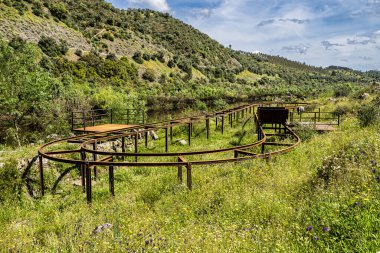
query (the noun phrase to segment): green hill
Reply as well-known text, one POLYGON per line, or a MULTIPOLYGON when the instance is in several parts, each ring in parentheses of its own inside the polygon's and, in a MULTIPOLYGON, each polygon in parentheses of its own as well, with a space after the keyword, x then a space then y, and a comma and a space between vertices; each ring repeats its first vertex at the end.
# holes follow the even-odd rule
MULTIPOLYGON (((316 95, 331 94, 336 87, 360 88, 379 80, 379 74, 363 73, 341 68, 333 68, 323 69, 288 60, 282 57, 236 51, 229 49, 185 23, 166 14, 149 10, 120 10, 102 0, 67 0, 63 1, 31 0, 12 1, 8 0, 0 0, 0 40, 2 51, 0 55, 1 67, 0 75, 8 77, 0 79, 3 91, 0 100, 6 105, 1 109, 0 114, 12 121, 6 128, 37 130, 46 130, 46 122, 40 124, 30 123, 31 119, 17 116, 26 112, 43 118, 52 123, 59 122, 60 129, 67 129, 62 126, 72 108, 87 109, 94 107, 119 109, 146 106, 150 109, 177 109, 194 105, 200 108, 218 106, 239 101, 268 99, 297 100, 316 95), (36 108, 28 104, 23 107, 17 106, 20 99, 47 102, 43 108, 36 108), (31 80, 33 76, 45 75, 50 80, 40 80, 44 85, 31 80), (26 85, 44 93, 37 99, 34 94, 40 93, 32 90, 28 93, 24 92, 26 85), (12 92, 11 87, 18 86, 18 93, 12 92), (24 69, 27 64, 32 65, 32 69, 24 69), (54 103, 54 110, 50 108, 54 103)), ((55 132, 57 128, 53 127, 51 131, 55 132)))

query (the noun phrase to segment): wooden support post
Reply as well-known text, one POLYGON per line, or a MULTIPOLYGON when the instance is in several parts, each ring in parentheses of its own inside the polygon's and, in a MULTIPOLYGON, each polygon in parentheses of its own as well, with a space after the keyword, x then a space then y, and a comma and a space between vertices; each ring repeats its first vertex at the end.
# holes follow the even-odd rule
POLYGON ((192 173, 191 169, 192 171, 191 164, 189 163, 186 165, 187 169, 187 186, 189 190, 192 190, 192 173))
POLYGON ((91 173, 91 169, 88 162, 87 161, 84 163, 84 167, 86 172, 86 194, 87 202, 89 205, 92 201, 92 190, 91 173))
MULTIPOLYGON (((109 189, 112 196, 115 196, 114 187, 114 167, 115 166, 111 165, 109 167, 109 189)), ((113 159, 111 159, 111 162, 113 162, 113 159)))
POLYGON ((238 158, 239 153, 238 152, 237 150, 234 150, 234 157, 235 159, 238 158))
POLYGON ((263 142, 261 152, 263 155, 265 151, 265 144, 263 142))
POLYGON ((81 154, 81 159, 83 162, 83 164, 81 164, 81 180, 83 192, 87 191, 86 190, 85 185, 86 185, 85 181, 86 177, 86 170, 85 165, 84 163, 86 159, 86 155, 84 151, 82 151, 81 154))
POLYGON ((188 123, 188 144, 190 147, 191 143, 191 123, 188 123))
MULTIPOLYGON (((134 138, 135 144, 134 142, 135 150, 136 155, 138 152, 138 134, 136 133, 134 138)), ((138 156, 135 156, 135 162, 139 161, 138 160, 138 156)))
POLYGON ((208 118, 206 118, 206 133, 207 139, 209 139, 210 131, 210 119, 208 118))
POLYGON ((165 152, 168 153, 168 127, 166 127, 165 130, 165 152))
POLYGON ((224 114, 222 117, 221 129, 222 127, 222 134, 224 134, 224 114))
MULTIPOLYGON (((94 177, 96 181, 97 178, 97 166, 94 166, 94 177)), ((93 150, 96 151, 97 149, 97 142, 96 140, 93 144, 93 150)), ((96 161, 97 159, 97 154, 93 154, 93 160, 96 161)))
POLYGON ((39 164, 40 180, 41 194, 43 197, 45 192, 44 185, 44 180, 43 163, 43 159, 42 155, 39 155, 39 164))
POLYGON ((244 109, 240 112, 242 112, 242 118, 244 118, 245 113, 245 109, 244 109))

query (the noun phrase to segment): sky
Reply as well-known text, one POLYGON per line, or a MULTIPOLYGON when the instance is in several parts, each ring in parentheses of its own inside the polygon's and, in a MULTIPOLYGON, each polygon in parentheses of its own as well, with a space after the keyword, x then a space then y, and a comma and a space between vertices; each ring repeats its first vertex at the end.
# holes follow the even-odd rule
POLYGON ((380 70, 380 0, 242 0, 196 0, 192 1, 184 0, 105 0, 122 9, 135 8, 146 8, 168 13, 205 33, 225 46, 231 45, 233 49, 281 56, 311 65, 326 67, 332 65, 342 66, 364 71, 373 69, 380 70))

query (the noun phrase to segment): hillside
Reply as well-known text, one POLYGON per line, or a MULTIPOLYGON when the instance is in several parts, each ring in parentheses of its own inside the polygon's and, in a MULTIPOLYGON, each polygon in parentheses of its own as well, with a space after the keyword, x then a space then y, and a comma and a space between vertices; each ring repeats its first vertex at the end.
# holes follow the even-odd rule
MULTIPOLYGON (((377 72, 363 73, 342 68, 323 69, 288 60, 282 57, 236 51, 229 49, 185 23, 166 14, 149 10, 120 10, 101 0, 67 0, 63 1, 31 0, 14 1, 8 0, 0 0, 0 52, 2 93, 0 99, 4 105, 0 112, 3 117, 11 120, 0 126, 11 131, 8 135, 18 136, 18 132, 34 130, 44 135, 50 132, 67 131, 68 114, 74 109, 111 108, 117 110, 134 107, 145 107, 155 110, 172 110, 191 106, 203 110, 209 107, 223 107, 228 103, 251 100, 263 100, 272 99, 293 101, 312 97, 351 92, 362 93, 380 79, 377 72), (38 101, 38 108, 31 103, 19 106, 26 100, 38 101), (47 77, 35 79, 35 75, 47 77), (46 128, 48 124, 58 125, 46 128), (18 86, 16 93, 12 90, 18 86)), ((35 139, 29 133, 25 140, 35 139)), ((2 134, 1 139, 5 138, 6 134, 2 134)))

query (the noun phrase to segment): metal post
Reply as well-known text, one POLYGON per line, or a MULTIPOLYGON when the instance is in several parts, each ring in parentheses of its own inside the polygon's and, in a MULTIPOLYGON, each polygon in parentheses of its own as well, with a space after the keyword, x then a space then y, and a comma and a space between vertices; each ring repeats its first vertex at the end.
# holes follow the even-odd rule
POLYGON ((338 127, 340 124, 340 115, 338 115, 338 127))
MULTIPOLYGON (((135 143, 134 147, 135 145, 135 153, 138 153, 138 134, 136 133, 134 138, 135 142, 134 145, 135 143)), ((135 162, 139 161, 138 160, 138 156, 135 156, 135 162)))
MULTIPOLYGON (((112 196, 115 196, 114 187, 114 167, 115 166, 111 165, 109 167, 109 189, 112 196)), ((113 162, 113 159, 111 159, 111 162, 113 162)))
POLYGON ((166 127, 165 130, 165 150, 167 154, 168 152, 168 127, 166 127))
POLYGON ((82 151, 81 154, 81 159, 83 162, 83 164, 81 164, 81 177, 82 189, 84 193, 86 190, 85 185, 86 185, 85 181, 86 175, 86 169, 84 163, 86 159, 86 155, 84 151, 82 151))
POLYGON ((113 124, 113 109, 110 109, 110 123, 113 124))
POLYGON ((170 121, 170 126, 171 124, 170 129, 170 142, 173 143, 173 130, 172 123, 174 122, 170 121))
MULTIPOLYGON (((183 175, 182 166, 178 166, 178 181, 181 185, 183 181, 183 175)), ((182 162, 182 161, 181 157, 178 157, 178 162, 182 162)))
POLYGON ((228 116, 230 116, 230 126, 232 129, 233 125, 233 114, 232 113, 228 116))
POLYGON ((43 166, 43 159, 42 155, 39 155, 39 162, 40 178, 41 194, 43 197, 45 192, 44 187, 44 181, 43 166))
POLYGON ((218 125, 218 116, 216 116, 215 119, 216 126, 215 131, 217 129, 218 125))
MULTIPOLYGON (((125 153, 125 137, 122 137, 122 153, 125 153)), ((123 156, 122 158, 123 162, 125 160, 125 156, 123 156)))
POLYGON ((83 120, 84 132, 86 129, 86 124, 85 111, 83 111, 83 120))
POLYGON ((208 118, 206 118, 206 133, 207 139, 209 139, 210 131, 210 119, 208 118))
POLYGON ((263 155, 265 151, 265 144, 263 142, 261 152, 263 155))
POLYGON ((147 149, 148 145, 148 131, 146 131, 145 134, 145 146, 147 149))
POLYGON ((189 163, 186 165, 187 169, 187 186, 190 191, 192 188, 192 179, 191 168, 191 164, 189 163))
POLYGON ((224 114, 222 117, 222 122, 221 126, 222 130, 222 134, 224 134, 224 114))
POLYGON ((71 130, 74 130, 74 112, 71 113, 72 119, 72 126, 71 130))
POLYGON ((191 143, 191 123, 188 123, 188 144, 190 147, 191 143))
POLYGON ((145 111, 144 110, 140 110, 142 111, 142 114, 143 118, 142 116, 143 121, 142 124, 145 124, 145 111))
POLYGON ((92 201, 92 189, 91 174, 91 170, 88 161, 86 161, 84 165, 86 173, 86 192, 87 202, 89 205, 92 201))
MULTIPOLYGON (((94 166, 94 177, 96 181, 97 178, 97 166, 94 166)), ((95 139, 95 142, 93 144, 93 150, 96 151, 97 149, 97 142, 95 139)), ((96 161, 97 159, 97 154, 94 153, 93 156, 93 160, 96 161)))

